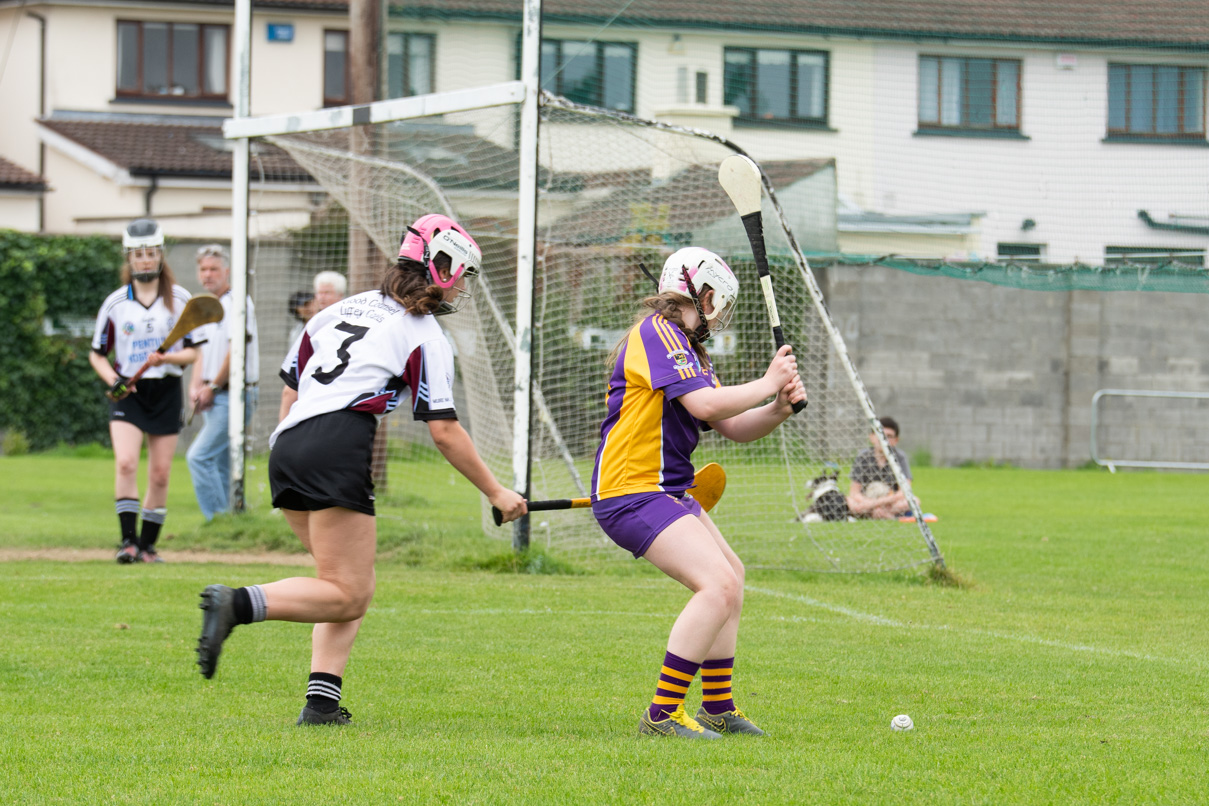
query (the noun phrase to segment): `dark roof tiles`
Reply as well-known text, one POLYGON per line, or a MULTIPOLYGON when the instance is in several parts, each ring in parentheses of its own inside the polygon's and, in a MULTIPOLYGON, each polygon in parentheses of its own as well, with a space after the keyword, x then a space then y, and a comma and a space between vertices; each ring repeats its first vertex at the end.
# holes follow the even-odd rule
MULTIPOLYGON (((183 123, 135 122, 124 120, 64 120, 51 118, 40 121, 42 126, 73 141, 137 176, 162 175, 225 178, 231 175, 232 155, 221 133, 221 119, 216 118, 213 124, 194 122, 183 123)), ((262 171, 267 180, 302 179, 308 177, 290 157, 274 146, 258 143, 252 161, 252 170, 258 174, 262 171)))
POLYGON ((11 190, 17 190, 34 191, 43 190, 47 187, 41 177, 5 159, 0 156, 0 187, 11 190))

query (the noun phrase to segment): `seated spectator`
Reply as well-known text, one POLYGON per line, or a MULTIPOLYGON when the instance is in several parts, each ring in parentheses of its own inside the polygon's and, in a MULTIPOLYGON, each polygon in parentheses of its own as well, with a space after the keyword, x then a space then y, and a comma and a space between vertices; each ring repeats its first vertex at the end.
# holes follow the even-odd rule
MULTIPOLYGON (((861 452, 855 460, 850 474, 851 484, 847 501, 850 512, 857 517, 877 519, 894 519, 910 515, 910 505, 904 492, 900 488, 876 434, 870 433, 871 447, 861 452)), ((880 421, 888 445, 909 484, 913 479, 907 458, 903 452, 897 448, 899 429, 897 422, 892 417, 880 417, 880 421)))

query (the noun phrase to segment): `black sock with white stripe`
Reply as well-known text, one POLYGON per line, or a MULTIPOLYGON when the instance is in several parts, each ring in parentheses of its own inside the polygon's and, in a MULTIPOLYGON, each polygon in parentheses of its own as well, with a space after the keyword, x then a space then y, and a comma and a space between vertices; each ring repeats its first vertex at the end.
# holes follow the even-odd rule
POLYGON ((266 620, 267 613, 266 597, 261 586, 257 585, 235 589, 233 597, 233 606, 236 619, 238 624, 247 624, 266 620))
POLYGON ((123 498, 115 500, 115 509, 119 519, 121 538, 123 544, 137 542, 137 526, 140 507, 138 500, 131 498, 123 498))
POLYGON ((308 707, 321 713, 330 713, 338 709, 341 696, 342 677, 322 672, 312 672, 309 677, 306 696, 308 707))
POLYGON ((139 545, 142 550, 153 550, 166 516, 166 508, 142 509, 142 524, 139 545))

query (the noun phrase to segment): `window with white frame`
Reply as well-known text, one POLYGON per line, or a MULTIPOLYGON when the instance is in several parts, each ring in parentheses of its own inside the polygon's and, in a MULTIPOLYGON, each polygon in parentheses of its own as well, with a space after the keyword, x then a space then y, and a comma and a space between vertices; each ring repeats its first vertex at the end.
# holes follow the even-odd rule
POLYGON ((228 86, 228 25, 118 20, 117 25, 117 62, 116 95, 123 98, 141 97, 225 100, 228 86))
POLYGON ((1158 138, 1203 137, 1205 133, 1205 104, 1206 72, 1205 68, 1168 65, 1110 64, 1108 86, 1108 135, 1125 135, 1158 138))
POLYGON ((727 47, 724 52, 724 104, 739 107, 739 118, 752 121, 813 123, 826 125, 828 114, 828 84, 829 56, 827 52, 727 47))
POLYGON ((409 97, 434 92, 433 69, 435 49, 435 37, 430 34, 420 34, 393 32, 387 34, 387 98, 409 97))
POLYGON ((919 60, 918 116, 920 129, 1019 130, 1021 61, 1002 59, 936 56, 921 56, 919 60))
POLYGON ((543 39, 541 49, 541 87, 575 102, 630 113, 635 111, 636 44, 628 43, 543 39))

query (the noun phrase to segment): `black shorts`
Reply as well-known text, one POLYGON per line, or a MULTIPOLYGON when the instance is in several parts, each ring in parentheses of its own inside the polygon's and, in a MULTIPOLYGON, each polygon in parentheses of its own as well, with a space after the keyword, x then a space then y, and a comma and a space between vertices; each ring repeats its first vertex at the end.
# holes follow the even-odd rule
POLYGON ((278 435, 269 457, 269 475, 273 507, 299 511, 310 511, 340 507, 371 515, 375 515, 372 458, 377 418, 370 413, 343 410, 320 415, 303 421, 278 435))
POLYGON ((130 423, 145 433, 155 435, 179 434, 183 425, 183 402, 182 383, 180 375, 153 379, 142 378, 135 384, 137 391, 119 401, 110 403, 110 420, 130 423))

